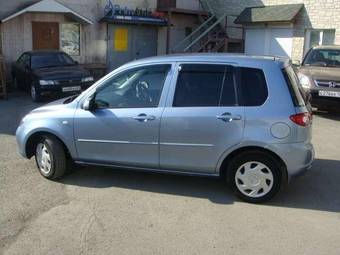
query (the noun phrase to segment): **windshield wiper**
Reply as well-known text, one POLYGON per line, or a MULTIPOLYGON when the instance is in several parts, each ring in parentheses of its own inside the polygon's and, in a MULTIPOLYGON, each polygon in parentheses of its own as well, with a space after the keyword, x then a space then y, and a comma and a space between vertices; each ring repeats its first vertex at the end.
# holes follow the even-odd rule
POLYGON ((39 69, 44 68, 49 68, 56 67, 60 67, 60 65, 49 65, 51 66, 47 66, 39 67, 39 69))

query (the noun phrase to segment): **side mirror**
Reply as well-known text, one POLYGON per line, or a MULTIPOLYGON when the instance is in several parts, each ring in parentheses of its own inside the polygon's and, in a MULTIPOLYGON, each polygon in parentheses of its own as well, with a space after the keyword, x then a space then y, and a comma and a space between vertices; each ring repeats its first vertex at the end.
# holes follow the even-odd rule
POLYGON ((82 109, 87 111, 91 111, 95 109, 95 102, 94 104, 95 98, 95 92, 93 95, 89 97, 83 102, 82 109))
POLYGON ((74 61, 75 66, 76 65, 79 65, 79 62, 78 61, 74 61))

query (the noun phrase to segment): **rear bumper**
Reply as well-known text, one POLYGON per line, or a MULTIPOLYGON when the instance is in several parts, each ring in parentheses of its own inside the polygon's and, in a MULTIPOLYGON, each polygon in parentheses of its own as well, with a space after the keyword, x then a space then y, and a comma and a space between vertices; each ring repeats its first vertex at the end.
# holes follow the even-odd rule
POLYGON ((315 155, 314 148, 312 144, 308 142, 300 142, 302 143, 279 144, 273 144, 269 146, 271 150, 277 153, 284 162, 287 168, 287 176, 289 182, 292 177, 298 176, 302 174, 311 168, 314 160, 315 155))

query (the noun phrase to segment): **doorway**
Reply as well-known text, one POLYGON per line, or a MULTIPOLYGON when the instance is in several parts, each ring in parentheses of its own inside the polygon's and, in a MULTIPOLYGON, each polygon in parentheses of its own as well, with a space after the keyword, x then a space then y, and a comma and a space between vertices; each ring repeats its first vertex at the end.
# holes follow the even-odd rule
POLYGON ((138 59, 157 55, 157 40, 158 36, 157 27, 152 26, 136 25, 118 25, 108 24, 108 56, 107 63, 109 72, 110 71, 130 61, 138 59))
POLYGON ((32 22, 32 30, 33 46, 33 50, 59 50, 59 23, 55 22, 32 22))

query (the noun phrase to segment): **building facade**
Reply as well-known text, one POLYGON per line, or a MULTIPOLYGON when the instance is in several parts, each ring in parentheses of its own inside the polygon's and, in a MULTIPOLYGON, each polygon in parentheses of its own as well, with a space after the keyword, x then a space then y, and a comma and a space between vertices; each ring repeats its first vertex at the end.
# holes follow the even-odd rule
POLYGON ((270 43, 263 39, 271 33, 277 33, 278 36, 272 35, 272 40, 280 41, 280 47, 286 48, 286 55, 290 57, 294 60, 301 60, 310 47, 317 45, 328 44, 340 44, 340 0, 250 0, 215 0, 211 2, 216 12, 226 12, 227 16, 231 17, 235 20, 246 8, 254 7, 273 6, 279 6, 279 15, 284 11, 281 6, 295 4, 302 4, 301 8, 293 20, 286 22, 261 22, 241 23, 250 32, 247 39, 247 32, 245 35, 246 53, 247 51, 247 44, 251 46, 260 47, 265 44, 269 45, 266 50, 261 49, 258 53, 271 54, 276 52, 270 50, 270 43), (281 34, 279 29, 282 29, 281 34))
POLYGON ((0 54, 4 56, 7 68, 7 75, 10 79, 10 66, 23 52, 33 50, 50 49, 63 50, 81 64, 101 65, 107 67, 107 72, 131 60, 169 52, 169 47, 185 37, 198 23, 198 15, 200 8, 199 0, 182 0, 174 1, 152 0, 42 0, 12 0, 0 2, 0 54), (167 14, 174 12, 171 23, 167 22, 167 14), (157 10, 163 8, 163 13, 157 10))
POLYGON ((81 64, 104 66, 109 71, 131 60, 156 55, 178 52, 211 51, 214 47, 220 51, 241 52, 264 55, 281 55, 290 57, 294 60, 300 60, 311 46, 323 44, 340 44, 340 0, 245 0, 241 1, 233 0, 48 0, 9 0, 0 2, 0 55, 4 56, 7 68, 7 76, 10 80, 10 66, 23 52, 38 49, 57 49, 65 51, 81 64), (209 25, 209 14, 215 17, 209 25), (206 30, 210 29, 212 23, 214 28, 204 36, 206 30), (185 47, 193 43, 195 47, 185 47), (178 47, 184 39, 185 43, 178 47))

